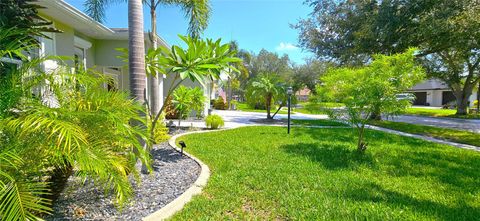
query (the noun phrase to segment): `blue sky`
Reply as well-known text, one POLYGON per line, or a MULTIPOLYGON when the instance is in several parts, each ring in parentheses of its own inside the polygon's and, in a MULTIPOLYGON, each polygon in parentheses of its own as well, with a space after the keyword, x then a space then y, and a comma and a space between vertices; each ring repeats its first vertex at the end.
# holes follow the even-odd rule
MULTIPOLYGON (((298 41, 298 31, 291 28, 289 25, 295 23, 301 18, 306 18, 311 11, 309 7, 303 4, 303 0, 211 0, 212 13, 208 27, 203 36, 216 39, 221 37, 223 41, 237 40, 239 44, 240 48, 257 53, 263 48, 281 54, 288 54, 293 61, 297 63, 304 63, 303 58, 312 56, 312 54, 297 47, 298 41)), ((157 11, 157 19, 158 23, 157 28, 160 35, 170 44, 178 44, 179 40, 176 34, 186 34, 187 28, 187 21, 179 8, 171 6, 161 6, 157 11)), ((107 11, 105 25, 109 27, 127 27, 127 3, 121 3, 110 6, 107 11)), ((69 3, 83 11, 83 4, 84 0, 65 0, 69 3)), ((145 10, 144 14, 145 18, 145 25, 146 31, 150 26, 149 12, 145 10)))

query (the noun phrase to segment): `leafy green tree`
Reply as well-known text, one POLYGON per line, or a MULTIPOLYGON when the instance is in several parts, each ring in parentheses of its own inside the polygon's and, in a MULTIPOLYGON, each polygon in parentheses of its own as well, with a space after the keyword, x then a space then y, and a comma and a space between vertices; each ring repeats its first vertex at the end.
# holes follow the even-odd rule
POLYGON ((316 93, 316 86, 319 82, 318 81, 319 77, 324 74, 329 66, 328 63, 324 62, 314 59, 307 59, 305 64, 298 66, 294 66, 293 70, 294 72, 292 78, 294 91, 297 91, 305 87, 307 87, 312 93, 314 96, 316 93))
POLYGON ((387 55, 401 52, 410 47, 418 47, 420 51, 416 56, 422 58, 428 76, 438 78, 446 82, 455 94, 457 101, 457 114, 467 114, 468 100, 474 86, 480 81, 479 67, 480 59, 480 18, 480 4, 476 1, 453 1, 449 0, 429 1, 416 0, 398 1, 394 0, 384 1, 309 0, 305 1, 315 9, 310 18, 302 20, 295 26, 300 32, 300 44, 305 48, 315 53, 321 59, 333 61, 340 64, 355 65, 361 65, 370 62, 373 54, 381 53, 387 55))
POLYGON ((249 95, 248 97, 256 102, 262 102, 265 106, 267 113, 267 119, 273 119, 278 112, 281 108, 285 97, 285 86, 277 77, 273 75, 266 74, 264 75, 260 75, 253 79, 250 85, 247 90, 249 95), (271 109, 274 105, 276 101, 280 101, 280 108, 276 111, 274 115, 271 115, 271 109))
MULTIPOLYGON (((204 85, 209 80, 214 79, 218 79, 222 71, 229 69, 234 71, 238 71, 232 64, 243 61, 235 56, 236 52, 231 50, 229 44, 221 44, 221 39, 214 41, 210 39, 205 40, 193 38, 189 36, 179 36, 188 48, 185 49, 176 45, 173 46, 169 49, 162 47, 154 51, 159 59, 152 59, 151 66, 157 70, 159 74, 175 74, 167 93, 165 100, 169 100, 173 92, 185 79, 189 79, 194 82, 198 82, 204 85)), ((166 105, 164 104, 157 115, 153 116, 152 129, 152 133, 159 119, 161 114, 165 109, 166 105)))
POLYGON ((382 55, 376 55, 370 65, 360 68, 338 68, 329 70, 327 74, 321 78, 324 85, 322 90, 330 96, 338 99, 345 104, 346 110, 343 112, 331 112, 331 117, 343 119, 346 118, 351 125, 357 129, 358 135, 357 147, 359 151, 363 151, 368 147, 364 140, 365 124, 367 123, 371 115, 376 112, 376 108, 380 107, 386 114, 392 115, 399 114, 411 105, 411 101, 406 99, 397 99, 397 95, 403 92, 424 79, 424 73, 422 68, 415 64, 414 48, 405 53, 390 56, 382 55))

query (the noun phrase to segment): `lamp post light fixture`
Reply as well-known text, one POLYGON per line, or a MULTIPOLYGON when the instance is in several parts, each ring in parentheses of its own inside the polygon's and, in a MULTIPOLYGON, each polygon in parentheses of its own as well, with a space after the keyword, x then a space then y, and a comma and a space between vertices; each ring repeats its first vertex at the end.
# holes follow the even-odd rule
POLYGON ((292 87, 288 87, 287 89, 288 101, 288 132, 286 133, 290 134, 290 122, 291 116, 290 118, 291 112, 291 97, 293 93, 293 91, 292 87))
POLYGON ((179 145, 181 146, 181 154, 183 157, 183 149, 186 148, 186 145, 184 141, 179 141, 179 145))

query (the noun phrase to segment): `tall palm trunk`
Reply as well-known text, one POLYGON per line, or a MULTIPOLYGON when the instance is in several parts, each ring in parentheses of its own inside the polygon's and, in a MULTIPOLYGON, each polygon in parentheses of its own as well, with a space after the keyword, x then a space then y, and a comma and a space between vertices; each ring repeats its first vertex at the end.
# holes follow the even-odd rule
MULTIPOLYGON (((163 78, 156 73, 151 73, 155 76, 150 76, 149 79, 150 91, 150 95, 149 99, 151 103, 151 112, 152 116, 156 116, 156 114, 160 111, 161 105, 162 107, 163 92, 160 88, 160 86, 163 82, 163 78)), ((150 5, 151 27, 151 40, 153 50, 158 48, 157 35, 157 30, 156 25, 157 27, 156 10, 156 0, 150 0, 150 5)))
MULTIPOLYGON (((128 32, 129 36, 129 72, 130 86, 131 96, 140 103, 145 104, 146 75, 145 72, 145 46, 143 26, 143 9, 142 0, 128 0, 128 24, 129 28, 128 32)), ((146 173, 148 172, 145 164, 142 164, 142 172, 146 173)), ((138 138, 144 147, 146 148, 145 141, 140 137, 138 138)), ((142 124, 139 122, 134 122, 137 124, 142 124)), ((142 112, 138 114, 143 115, 142 112)))
POLYGON ((145 51, 144 47, 143 18, 143 11, 142 0, 129 0, 128 5, 128 24, 129 28, 128 32, 129 36, 129 70, 130 88, 133 98, 142 103, 145 103, 145 85, 146 87, 145 78, 146 77, 145 70, 145 51))

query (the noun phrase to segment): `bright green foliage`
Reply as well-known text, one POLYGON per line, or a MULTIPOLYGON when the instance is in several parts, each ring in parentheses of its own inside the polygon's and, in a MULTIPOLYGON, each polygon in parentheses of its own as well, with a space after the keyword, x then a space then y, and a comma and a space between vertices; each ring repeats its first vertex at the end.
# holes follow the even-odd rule
POLYGON ((341 112, 332 112, 333 117, 347 118, 351 125, 358 129, 358 149, 362 151, 366 149, 366 145, 363 141, 364 131, 364 127, 371 115, 381 110, 382 113, 393 115, 401 113, 412 104, 410 100, 401 100, 397 99, 397 95, 410 88, 424 78, 424 73, 421 67, 417 66, 414 61, 414 49, 411 49, 405 53, 389 56, 381 55, 377 55, 369 66, 361 68, 346 68, 332 69, 321 79, 324 84, 323 91, 331 97, 336 99, 345 104, 346 109, 345 113, 341 112))
POLYGON ((295 127, 288 137, 285 128, 275 127, 246 127, 218 132, 186 135, 178 139, 189 143, 189 152, 209 166, 213 172, 206 187, 171 220, 368 220, 477 220, 480 215, 480 193, 477 189, 480 185, 480 152, 467 150, 372 130, 367 132, 367 138, 375 148, 363 154, 359 154, 354 148, 355 142, 350 139, 352 130, 348 128, 324 129, 295 127))
POLYGON ((173 99, 172 101, 176 110, 179 114, 179 119, 186 119, 190 114, 192 110, 196 112, 197 118, 201 118, 205 104, 206 99, 203 92, 199 87, 189 88, 181 85, 174 91, 173 95, 173 99))
POLYGON ((196 112, 196 116, 199 120, 200 119, 203 117, 203 111, 205 107, 205 103, 207 100, 207 98, 205 96, 203 91, 199 87, 195 87, 190 90, 191 102, 191 109, 195 111, 196 112))
POLYGON ((180 114, 179 119, 186 119, 188 116, 191 110, 191 104, 192 102, 191 93, 190 89, 185 86, 181 85, 174 91, 173 95, 173 99, 172 101, 175 107, 175 108, 179 113, 180 114))
MULTIPOLYGON (((168 75, 173 73, 174 77, 172 83, 168 86, 168 91, 165 100, 170 100, 174 91, 185 79, 189 79, 200 84, 205 85, 208 80, 214 80, 219 78, 220 74, 223 70, 229 69, 233 71, 238 71, 231 65, 243 61, 235 56, 236 52, 231 50, 229 44, 221 44, 221 39, 214 41, 210 39, 205 40, 178 35, 188 48, 183 48, 174 44, 170 49, 162 47, 155 50, 151 49, 147 54, 147 66, 148 74, 154 75, 155 73, 168 75)), ((150 134, 153 138, 153 132, 157 124, 161 114, 166 109, 168 102, 165 102, 156 116, 152 116, 152 126, 150 129, 150 134)), ((127 50, 119 49, 124 53, 123 58, 128 60, 127 50)))
POLYGON ((105 76, 91 72, 85 73, 80 71, 74 74, 60 68, 53 73, 44 73, 38 68, 45 58, 23 63, 20 69, 0 78, 0 93, 2 97, 2 110, 0 110, 0 216, 4 220, 20 220, 31 219, 41 213, 50 212, 49 202, 45 197, 52 192, 44 178, 52 175, 52 168, 67 171, 72 168, 76 171, 75 175, 86 179, 93 180, 107 190, 112 189, 119 205, 125 203, 132 194, 132 189, 127 174, 136 174, 135 163, 138 158, 145 163, 149 163, 149 155, 143 149, 137 138, 146 138, 146 131, 139 127, 131 127, 130 120, 144 121, 137 116, 143 107, 131 99, 126 93, 106 91, 102 85, 110 80, 105 76))
POLYGON ((156 130, 155 128, 154 136, 153 140, 155 144, 158 144, 169 140, 167 139, 170 139, 170 137, 168 133, 169 132, 168 128, 164 125, 163 124, 158 126, 157 126, 156 130))
MULTIPOLYGON (((159 6, 168 5, 175 5, 180 7, 184 13, 185 17, 189 18, 188 25, 188 31, 190 36, 199 37, 203 31, 207 28, 211 10, 209 0, 143 0, 144 4, 151 10, 156 11, 159 6)), ((105 12, 109 5, 116 3, 123 2, 127 2, 127 0, 85 0, 85 11, 88 15, 94 19, 99 22, 103 22, 105 19, 105 12)))
POLYGON ((281 108, 281 107, 285 106, 287 97, 286 92, 286 86, 276 77, 272 74, 264 74, 266 75, 261 75, 252 80, 249 87, 247 89, 247 95, 248 103, 255 104, 259 103, 264 105, 267 112, 267 118, 272 119, 281 108), (275 104, 275 102, 278 102, 279 106, 276 113, 272 117, 271 113, 271 109, 275 104))
POLYGON ((224 121, 221 116, 214 114, 207 116, 205 120, 206 126, 211 129, 217 129, 224 126, 224 121))
POLYGON ((23 56, 20 49, 27 49, 40 45, 36 37, 40 36, 44 37, 43 32, 58 31, 49 27, 51 23, 38 15, 38 9, 43 7, 36 4, 34 0, 1 0, 0 5, 0 57, 3 57, 2 51, 3 51, 9 48, 14 50, 9 52, 14 52, 16 56, 23 56))

